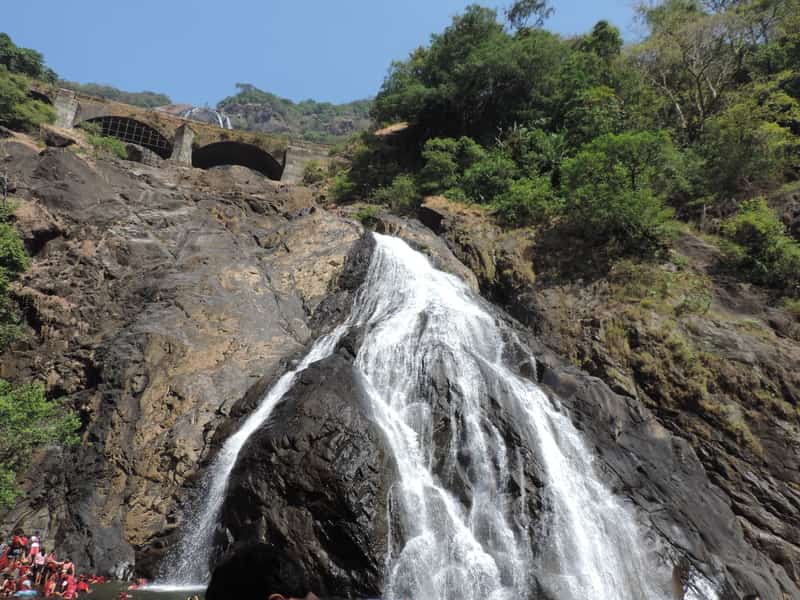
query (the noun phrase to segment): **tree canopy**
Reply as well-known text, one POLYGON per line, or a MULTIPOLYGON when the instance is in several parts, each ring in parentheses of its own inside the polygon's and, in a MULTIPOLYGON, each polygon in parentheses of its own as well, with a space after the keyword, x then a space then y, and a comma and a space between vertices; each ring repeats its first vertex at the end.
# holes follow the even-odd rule
MULTIPOLYGON (((590 242, 624 253, 657 253, 667 242, 673 218, 698 219, 712 213, 725 220, 747 199, 776 190, 800 177, 800 0, 669 0, 642 3, 638 13, 649 34, 640 42, 626 46, 616 26, 601 20, 586 34, 566 39, 541 28, 552 10, 544 0, 514 2, 501 21, 494 10, 473 4, 405 60, 393 63, 371 110, 378 124, 409 123, 399 144, 366 135, 350 146, 351 169, 338 174, 334 191, 341 197, 384 198, 398 176, 413 177, 417 196, 442 193, 452 199, 487 205, 507 226, 570 226, 590 242)), ((404 195, 412 189, 405 178, 404 195)))
POLYGON ((54 83, 57 79, 56 73, 45 65, 43 55, 39 52, 35 50, 16 46, 7 33, 0 33, 0 65, 5 66, 8 71, 12 73, 22 74, 31 78, 43 81, 50 83, 54 83))

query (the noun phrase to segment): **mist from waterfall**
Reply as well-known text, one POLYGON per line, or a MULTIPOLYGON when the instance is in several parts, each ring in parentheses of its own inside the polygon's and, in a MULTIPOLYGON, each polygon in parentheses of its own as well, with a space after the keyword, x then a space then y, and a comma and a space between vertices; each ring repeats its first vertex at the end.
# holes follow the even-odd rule
POLYGON ((432 268, 426 258, 399 239, 375 234, 376 246, 368 272, 346 323, 318 340, 297 368, 282 376, 236 433, 228 439, 207 473, 202 506, 188 523, 182 542, 164 570, 171 582, 184 585, 208 581, 209 552, 231 472, 246 441, 268 418, 303 368, 331 354, 344 334, 357 327, 364 335, 354 365, 363 375, 373 414, 397 465, 398 477, 390 491, 388 521, 391 525, 384 589, 385 600, 507 600, 532 597, 538 589, 555 600, 666 600, 669 581, 661 581, 631 512, 596 476, 594 458, 563 408, 530 380, 513 371, 504 360, 506 345, 514 336, 460 279, 432 268), (542 472, 544 503, 543 515, 529 515, 524 494, 511 480, 522 467, 518 452, 494 418, 499 405, 517 437, 533 450, 542 472), (447 431, 436 430, 436 423, 447 423, 447 431), (445 381, 446 392, 432 383, 445 381))

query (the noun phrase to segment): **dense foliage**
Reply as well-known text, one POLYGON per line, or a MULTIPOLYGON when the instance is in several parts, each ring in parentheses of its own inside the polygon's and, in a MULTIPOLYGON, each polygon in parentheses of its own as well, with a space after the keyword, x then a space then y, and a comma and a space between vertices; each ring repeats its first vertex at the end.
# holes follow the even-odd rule
POLYGON ((50 84, 58 80, 55 72, 46 67, 42 54, 34 50, 16 46, 6 33, 0 33, 0 125, 16 130, 30 132, 37 130, 42 123, 50 122, 55 119, 55 114, 51 106, 30 96, 31 85, 34 80, 50 84))
POLYGON ((35 50, 16 46, 11 39, 6 33, 0 33, 0 65, 4 66, 10 72, 26 76, 30 78, 50 83, 54 83, 57 79, 55 72, 44 64, 44 59, 42 54, 35 50))
POLYGON ((10 287, 12 283, 29 265, 29 260, 22 241, 13 226, 9 221, 11 204, 0 208, 0 353, 4 351, 9 342, 15 338, 18 332, 18 317, 15 305, 10 297, 10 287))
POLYGON ((787 235, 785 226, 767 205, 763 198, 743 202, 738 214, 727 220, 723 226, 723 234, 732 241, 728 249, 730 260, 735 268, 741 269, 757 282, 782 288, 794 295, 800 295, 800 243, 787 235))
POLYGON ((14 130, 30 132, 37 130, 42 123, 52 122, 55 118, 55 112, 50 105, 33 98, 29 95, 30 81, 26 76, 12 73, 4 66, 0 65, 0 124, 14 130))
MULTIPOLYGON (((668 245, 675 217, 699 223, 718 223, 740 212, 746 220, 754 214, 746 199, 767 195, 799 177, 800 154, 800 0, 670 0, 642 3, 638 14, 650 33, 638 44, 625 46, 617 28, 602 20, 585 35, 566 39, 541 28, 552 11, 545 0, 519 0, 507 11, 505 24, 492 9, 473 5, 407 59, 393 64, 371 112, 378 124, 407 123, 409 127, 393 135, 366 134, 351 142, 342 154, 351 168, 336 175, 332 191, 342 199, 357 198, 392 204, 393 194, 401 192, 406 208, 412 193, 417 204, 424 195, 443 194, 451 199, 484 204, 507 226, 565 227, 609 254, 653 255, 668 245)), ((785 276, 757 278, 771 285, 785 285, 785 276)), ((738 240, 733 220, 726 225, 727 234, 738 240)), ((761 252, 739 242, 748 257, 761 252)), ((778 222, 766 203, 759 208, 778 222)), ((764 263, 778 270, 783 259, 764 263)))
POLYGON ((165 94, 150 91, 132 92, 121 90, 112 86, 94 83, 89 83, 83 84, 64 80, 60 80, 57 84, 61 87, 74 90, 81 93, 124 103, 145 108, 153 108, 168 105, 172 103, 170 97, 165 94))
POLYGON ((305 100, 298 103, 261 90, 248 83, 236 83, 238 93, 219 102, 217 108, 230 113, 235 127, 248 130, 263 130, 265 126, 275 127, 275 123, 267 123, 262 120, 266 118, 278 122, 284 131, 311 141, 334 143, 357 131, 366 130, 371 123, 370 116, 371 100, 362 100, 338 105, 326 102, 317 102, 313 100, 305 100), (243 105, 251 105, 258 110, 240 110, 243 105))
POLYGON ((10 507, 19 493, 16 481, 18 474, 24 472, 29 465, 33 452, 55 444, 73 444, 78 441, 77 432, 80 424, 78 418, 58 402, 46 400, 43 386, 39 384, 28 384, 13 388, 8 382, 0 379, 0 508, 10 507))

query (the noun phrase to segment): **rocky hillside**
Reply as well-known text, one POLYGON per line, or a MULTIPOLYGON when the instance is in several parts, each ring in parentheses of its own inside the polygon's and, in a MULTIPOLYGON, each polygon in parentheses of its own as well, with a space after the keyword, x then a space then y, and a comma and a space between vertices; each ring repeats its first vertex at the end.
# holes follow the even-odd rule
MULTIPOLYGON (((4 530, 17 526, 40 531, 83 569, 120 575, 153 574, 168 548, 174 545, 208 463, 263 392, 319 335, 344 319, 371 252, 353 208, 322 208, 306 188, 280 185, 240 167, 204 171, 170 165, 161 168, 79 155, 69 149, 41 148, 18 139, 0 144, 0 158, 18 187, 17 223, 34 263, 13 292, 25 315, 27 336, 0 358, 0 376, 12 380, 45 380, 50 397, 64 396, 82 416, 81 446, 64 452, 43 449, 24 481, 24 500, 0 518, 4 530)), ((677 580, 696 571, 724 576, 725 600, 755 594, 766 600, 800 599, 800 435, 799 325, 787 311, 771 306, 762 292, 716 273, 713 244, 687 234, 669 262, 620 264, 609 270, 564 250, 573 247, 568 239, 536 239, 524 230, 503 232, 481 212, 431 198, 420 210, 420 220, 384 214, 373 219, 380 230, 405 238, 443 269, 459 274, 496 305, 496 314, 536 351, 541 365, 535 372, 523 371, 563 401, 599 457, 599 471, 612 490, 630 500, 660 555, 674 565, 677 580)), ((270 584, 300 596, 311 590, 333 596, 368 596, 380 591, 386 527, 384 505, 393 467, 361 401, 351 361, 361 342, 357 332, 342 341, 336 353, 301 376, 270 424, 259 430, 240 456, 221 517, 216 572, 209 598, 237 589, 243 599, 270 584)), ((542 481, 533 457, 508 493, 524 490, 535 515, 542 481)), ((446 375, 435 386, 441 402, 448 402, 446 375)), ((498 403, 498 422, 509 420, 498 403)))
POLYGON ((240 92, 219 102, 217 108, 229 116, 235 128, 268 133, 281 133, 315 142, 332 143, 343 140, 354 133, 368 129, 372 123, 369 114, 371 102, 366 100, 337 105, 330 103, 308 100, 296 103, 261 90, 249 84, 236 84, 240 92))

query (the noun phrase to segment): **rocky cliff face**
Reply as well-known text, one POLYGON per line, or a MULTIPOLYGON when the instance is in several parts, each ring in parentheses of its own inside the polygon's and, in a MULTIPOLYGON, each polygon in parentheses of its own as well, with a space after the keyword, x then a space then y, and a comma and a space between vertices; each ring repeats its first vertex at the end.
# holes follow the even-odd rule
MULTIPOLYGON (((205 466, 270 384, 317 336, 344 318, 370 255, 360 226, 343 214, 321 210, 303 188, 281 186, 242 168, 198 170, 93 160, 67 149, 40 150, 13 140, 0 144, 0 159, 19 185, 17 223, 35 260, 15 291, 28 325, 28 335, 1 358, 0 377, 45 380, 50 396, 64 396, 79 411, 84 425, 81 446, 64 453, 44 449, 26 479, 24 501, 2 517, 3 527, 39 528, 62 555, 69 552, 82 568, 122 575, 135 571, 149 576, 175 539, 205 466)), ((713 271, 713 251, 694 238, 683 240, 681 261, 655 266, 653 272, 605 272, 595 265, 561 264, 543 241, 522 232, 502 233, 479 214, 441 203, 429 203, 418 221, 390 216, 381 217, 379 228, 401 237, 512 313, 496 312, 533 348, 541 363, 533 372, 519 356, 520 370, 562 400, 598 455, 602 478, 619 494, 630 499, 659 554, 677 564, 676 581, 698 572, 724 576, 727 599, 756 594, 765 599, 799 598, 800 464, 798 421, 800 346, 793 321, 754 291, 728 282, 713 271)), ((218 598, 235 588, 242 598, 267 587, 292 594, 371 595, 380 591, 386 535, 385 503, 394 468, 364 403, 352 360, 360 342, 355 331, 332 357, 305 371, 271 419, 247 444, 234 471, 217 539, 220 562, 209 595, 218 598)), ((513 484, 525 492, 532 514, 541 510, 535 453, 510 440, 531 458, 513 484)), ((443 407, 449 402, 447 375, 430 384, 443 407)), ((507 419, 498 401, 497 423, 507 419)))
POLYGON ((93 162, 68 150, 47 149, 40 154, 26 146, 10 142, 0 149, 25 201, 18 210, 18 225, 35 260, 15 293, 29 325, 28 337, 2 357, 2 377, 46 381, 49 396, 64 396, 80 412, 84 425, 82 446, 62 457, 45 451, 25 483, 26 499, 3 519, 5 528, 18 524, 42 531, 50 543, 88 569, 119 574, 151 571, 170 532, 181 522, 187 484, 211 450, 211 439, 232 408, 261 377, 280 370, 285 361, 302 350, 311 337, 310 317, 332 286, 351 244, 360 236, 360 226, 317 210, 304 192, 278 186, 253 173, 237 168, 206 172, 181 168, 153 169, 130 163, 93 162))

